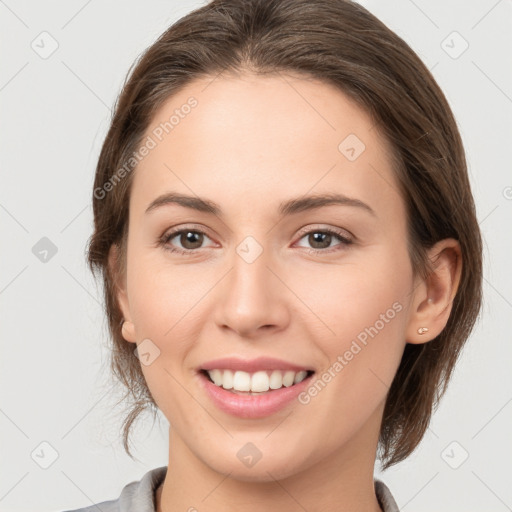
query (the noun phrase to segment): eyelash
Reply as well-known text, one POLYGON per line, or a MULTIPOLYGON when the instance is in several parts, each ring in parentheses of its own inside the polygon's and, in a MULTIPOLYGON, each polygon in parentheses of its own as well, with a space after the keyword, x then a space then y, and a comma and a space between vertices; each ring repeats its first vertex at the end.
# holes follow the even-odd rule
MULTIPOLYGON (((318 233, 327 234, 336 237, 341 243, 341 244, 325 249, 303 248, 310 254, 330 253, 338 251, 337 247, 342 246, 350 246, 354 241, 345 236, 342 232, 329 228, 317 229, 319 228, 303 232, 299 239, 300 240, 313 233, 318 233)), ((181 228, 164 234, 158 241, 158 245, 163 247, 166 250, 172 253, 181 254, 188 256, 191 256, 200 249, 183 249, 173 248, 169 246, 169 242, 178 235, 191 232, 194 233, 202 234, 209 238, 207 234, 200 229, 190 228, 181 228)))

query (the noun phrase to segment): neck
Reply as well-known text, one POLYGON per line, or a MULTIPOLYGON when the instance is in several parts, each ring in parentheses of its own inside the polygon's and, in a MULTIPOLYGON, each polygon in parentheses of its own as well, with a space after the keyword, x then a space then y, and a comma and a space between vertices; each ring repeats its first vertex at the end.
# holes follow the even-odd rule
POLYGON ((272 476, 272 471, 266 472, 266 476, 257 482, 239 480, 227 474, 221 474, 207 465, 188 449, 182 438, 169 430, 169 464, 165 480, 156 495, 157 512, 170 512, 176 510, 200 511, 207 509, 212 512, 233 512, 242 510, 246 512, 289 512, 301 509, 311 511, 334 512, 381 512, 374 490, 373 475, 377 438, 369 440, 367 426, 355 438, 335 452, 311 466, 288 477, 279 479, 272 476))

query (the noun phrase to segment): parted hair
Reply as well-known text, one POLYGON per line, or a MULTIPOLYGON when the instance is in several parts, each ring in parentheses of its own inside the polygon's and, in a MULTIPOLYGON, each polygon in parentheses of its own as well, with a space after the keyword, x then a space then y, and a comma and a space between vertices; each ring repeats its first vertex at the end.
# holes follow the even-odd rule
POLYGON ((462 274, 446 327, 433 341, 421 344, 407 343, 398 369, 387 395, 380 433, 378 454, 384 469, 405 459, 419 444, 451 376, 454 366, 479 314, 482 290, 482 243, 468 176, 464 149, 455 119, 446 98, 427 67, 404 41, 361 5, 349 0, 214 0, 182 17, 169 27, 131 66, 114 107, 111 121, 96 167, 93 198, 94 228, 88 244, 88 262, 93 274, 101 277, 111 344, 111 370, 122 385, 128 410, 123 423, 123 446, 130 456, 130 429, 142 411, 157 410, 131 343, 126 342, 121 335, 122 314, 118 304, 116 282, 125 272, 130 189, 136 165, 106 193, 100 193, 138 148, 155 113, 164 102, 195 79, 213 77, 222 72, 267 74, 286 72, 321 80, 337 87, 369 115, 392 148, 393 165, 408 214, 408 248, 414 272, 426 278, 431 268, 426 251, 443 238, 455 238, 460 244, 462 255, 462 274), (116 269, 109 265, 109 251, 115 244, 121 252, 116 269))

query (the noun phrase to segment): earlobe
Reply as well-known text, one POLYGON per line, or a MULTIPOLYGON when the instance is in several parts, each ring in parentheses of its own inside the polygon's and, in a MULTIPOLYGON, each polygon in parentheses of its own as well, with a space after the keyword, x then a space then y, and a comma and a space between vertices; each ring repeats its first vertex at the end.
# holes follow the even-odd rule
POLYGON ((459 285, 462 268, 461 252, 459 243, 454 239, 444 239, 434 245, 427 253, 431 263, 431 271, 428 277, 417 286, 412 305, 412 312, 406 334, 406 342, 414 344, 421 344, 435 339, 444 329, 448 321, 452 308, 453 301, 459 285))
POLYGON ((128 321, 123 321, 122 326, 122 335, 125 340, 129 342, 135 343, 136 341, 135 330, 134 325, 132 322, 128 321))
POLYGON ((126 284, 124 281, 125 272, 123 272, 122 265, 120 261, 119 248, 116 244, 113 244, 110 249, 108 257, 109 273, 114 282, 113 284, 116 291, 116 298, 123 317, 123 320, 121 324, 121 334, 126 341, 136 343, 135 326, 131 320, 131 316, 126 288, 126 284))

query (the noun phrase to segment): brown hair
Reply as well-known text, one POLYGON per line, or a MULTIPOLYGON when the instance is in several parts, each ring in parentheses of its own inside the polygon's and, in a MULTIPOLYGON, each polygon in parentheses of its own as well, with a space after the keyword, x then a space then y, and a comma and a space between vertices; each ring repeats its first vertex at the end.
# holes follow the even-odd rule
POLYGON ((131 426, 140 413, 148 407, 157 410, 131 345, 121 335, 122 316, 116 298, 116 279, 108 265, 108 253, 114 243, 120 247, 121 256, 116 273, 124 273, 130 187, 136 165, 132 165, 121 180, 119 171, 136 151, 154 114, 162 103, 193 80, 202 77, 213 77, 222 71, 239 72, 246 70, 259 74, 284 72, 297 73, 333 84, 351 98, 374 119, 393 147, 396 172, 408 213, 409 251, 414 271, 426 277, 430 268, 426 250, 439 240, 452 237, 459 241, 462 253, 462 276, 447 325, 436 339, 424 344, 407 344, 399 368, 388 393, 380 434, 380 457, 385 468, 406 458, 420 442, 428 426, 432 412, 444 392, 459 354, 474 325, 480 309, 482 281, 482 244, 467 172, 464 150, 454 117, 445 97, 429 71, 409 46, 362 6, 349 0, 215 0, 178 20, 148 48, 130 70, 116 104, 110 128, 103 145, 97 166, 93 193, 94 231, 89 242, 88 259, 92 272, 99 271, 103 278, 106 312, 113 344, 111 368, 126 389, 125 399, 131 399, 131 409, 123 424, 124 448, 131 457, 128 443, 131 426))

